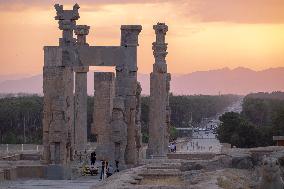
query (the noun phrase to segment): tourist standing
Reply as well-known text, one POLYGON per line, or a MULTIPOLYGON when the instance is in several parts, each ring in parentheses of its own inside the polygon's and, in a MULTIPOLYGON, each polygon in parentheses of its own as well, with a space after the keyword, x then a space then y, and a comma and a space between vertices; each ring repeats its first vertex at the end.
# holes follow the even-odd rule
POLYGON ((119 172, 119 161, 117 160, 115 160, 116 168, 115 172, 119 172))
POLYGON ((91 165, 95 165, 96 159, 96 154, 94 150, 91 154, 91 159, 90 157, 91 163, 91 165))
POLYGON ((101 160, 101 168, 100 179, 103 180, 104 180, 105 168, 105 161, 103 160, 101 160))

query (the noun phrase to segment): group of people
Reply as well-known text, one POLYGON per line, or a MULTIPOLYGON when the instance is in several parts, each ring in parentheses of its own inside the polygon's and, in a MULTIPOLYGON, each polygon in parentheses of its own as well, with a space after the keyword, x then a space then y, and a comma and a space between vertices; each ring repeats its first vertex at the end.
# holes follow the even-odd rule
MULTIPOLYGON (((115 170, 113 167, 109 162, 105 160, 101 160, 100 163, 100 165, 96 165, 97 160, 97 156, 95 151, 94 151, 89 155, 91 166, 89 167, 85 165, 88 164, 86 160, 85 162, 81 161, 83 160, 82 155, 82 153, 79 153, 79 159, 81 163, 83 162, 83 175, 97 175, 99 172, 99 168, 100 170, 100 180, 104 180, 105 178, 109 177, 115 173, 115 172, 119 172, 119 162, 117 159, 115 162, 115 170)), ((87 154, 86 150, 85 153, 87 154)))
POLYGON ((107 177, 107 178, 114 174, 114 172, 119 172, 118 165, 119 162, 117 161, 115 161, 116 165, 116 169, 115 171, 111 164, 108 163, 110 162, 103 160, 101 160, 101 166, 100 179, 103 180, 107 177))

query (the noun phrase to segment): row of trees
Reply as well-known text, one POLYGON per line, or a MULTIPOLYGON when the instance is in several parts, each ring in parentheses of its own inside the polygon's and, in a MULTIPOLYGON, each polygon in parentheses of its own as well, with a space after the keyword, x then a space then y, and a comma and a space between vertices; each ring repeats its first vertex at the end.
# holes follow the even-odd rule
POLYGON ((274 144, 272 137, 278 135, 284 135, 284 93, 278 92, 272 93, 256 93, 247 95, 244 99, 242 107, 243 107, 241 114, 230 112, 226 113, 219 118, 222 123, 218 129, 218 139, 222 142, 230 143, 235 146, 243 148, 249 147, 268 146, 274 144))
POLYGON ((42 139, 42 97, 36 96, 21 96, 23 97, 18 97, 4 98, 0 99, 0 143, 40 143, 42 139))
MULTIPOLYGON (((30 96, 8 97, 0 99, 0 143, 41 143, 42 139, 42 123, 43 97, 34 95, 30 96)), ((203 118, 214 116, 219 112, 223 111, 225 107, 237 100, 240 97, 232 95, 212 96, 203 95, 185 96, 174 96, 170 95, 171 119, 171 124, 173 127, 171 130, 171 137, 175 138, 176 134, 175 127, 187 127, 189 123, 191 115, 192 114, 192 120, 194 124, 198 124, 203 118)), ((149 97, 146 96, 141 98, 141 106, 142 110, 141 119, 143 139, 144 143, 148 141, 149 107, 149 97)), ((93 97, 88 96, 87 112, 88 134, 88 138, 91 142, 95 140, 95 136, 91 134, 91 125, 93 121, 93 97)))

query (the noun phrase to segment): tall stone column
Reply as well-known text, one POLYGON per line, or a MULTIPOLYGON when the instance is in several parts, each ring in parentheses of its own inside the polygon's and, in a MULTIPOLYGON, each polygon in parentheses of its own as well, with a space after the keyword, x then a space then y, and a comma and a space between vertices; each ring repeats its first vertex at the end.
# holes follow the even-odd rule
POLYGON ((113 72, 94 72, 94 105, 93 122, 93 126, 92 130, 97 136, 97 147, 96 149, 97 159, 110 161, 112 164, 114 161, 114 144, 111 139, 112 131, 110 123, 111 123, 112 112, 113 108, 114 88, 114 81, 115 77, 113 72))
MULTIPOLYGON (((55 20, 58 20, 60 30, 62 30, 62 37, 59 41, 59 47, 44 47, 44 57, 43 80, 44 106, 43 109, 43 140, 44 150, 43 159, 46 164, 51 165, 59 165, 61 172, 59 171, 55 179, 65 178, 64 171, 62 171, 69 162, 72 161, 74 147, 73 139, 74 117, 73 84, 74 86, 73 72, 72 65, 74 58, 74 50, 75 40, 73 37, 73 31, 76 24, 76 20, 80 17, 78 11, 79 7, 76 3, 73 7, 73 10, 63 10, 63 6, 55 4, 56 14, 55 20)), ((58 170, 57 167, 49 166, 47 173, 54 171, 53 168, 58 170)), ((52 175, 48 175, 49 178, 53 179, 52 175)))
POLYGON ((114 160, 115 160, 119 161, 120 167, 120 168, 125 166, 125 152, 127 144, 127 125, 124 119, 125 112, 124 103, 124 98, 120 97, 116 97, 113 102, 113 106, 112 117, 111 124, 110 122, 112 132, 111 135, 111 141, 113 142, 114 146, 114 160))
POLYGON ((169 105, 169 88, 170 74, 167 73, 167 66, 165 58, 167 54, 167 43, 165 43, 165 36, 168 29, 167 25, 163 23, 159 23, 153 26, 156 36, 156 42, 153 43, 153 53, 155 58, 155 62, 153 66, 153 71, 150 76, 150 98, 149 121, 149 140, 147 152, 147 158, 152 158, 150 157, 157 158, 166 157, 167 149, 169 141, 169 132, 168 134, 169 126, 169 116, 170 112, 169 105))
POLYGON ((116 96, 122 96, 125 100, 125 111, 124 119, 127 125, 127 144, 125 154, 125 163, 129 165, 134 165, 138 162, 136 142, 136 124, 135 120, 136 114, 136 101, 137 79, 137 56, 138 36, 142 29, 141 25, 121 25, 121 46, 126 47, 126 51, 128 59, 126 60, 124 65, 116 67, 116 76, 117 74, 116 83, 116 96))
POLYGON ((74 118, 74 132, 75 132, 74 136, 75 150, 78 152, 83 151, 86 149, 87 141, 87 73, 90 69, 87 67, 74 67, 73 69, 75 73, 75 104, 74 102, 75 107, 74 118))
MULTIPOLYGON (((83 152, 86 148, 87 142, 87 72, 89 71, 89 67, 87 66, 76 66, 78 67, 73 67, 73 69, 75 73, 75 103, 74 126, 74 136, 75 150, 79 152, 79 151, 83 152)), ((87 42, 86 41, 86 36, 88 35, 90 27, 86 25, 77 25, 74 31, 77 37, 77 41, 76 45, 81 46, 89 46, 87 42)))
POLYGON ((137 82, 136 99, 136 118, 135 116, 136 128, 135 133, 136 133, 135 137, 136 141, 137 157, 139 160, 141 157, 141 153, 142 141, 141 124, 141 96, 142 88, 140 83, 138 82, 137 82))
MULTIPOLYGON (((43 119, 43 138, 44 152, 43 159, 46 164, 54 164, 67 165, 72 159, 72 137, 71 128, 73 128, 73 88, 73 73, 72 68, 58 67, 52 67, 44 66, 43 73, 43 80, 44 78, 43 87, 44 96, 43 119)), ((49 54, 49 49, 45 49, 45 55, 49 54)), ((49 62, 45 62, 45 66, 48 63, 49 62)))

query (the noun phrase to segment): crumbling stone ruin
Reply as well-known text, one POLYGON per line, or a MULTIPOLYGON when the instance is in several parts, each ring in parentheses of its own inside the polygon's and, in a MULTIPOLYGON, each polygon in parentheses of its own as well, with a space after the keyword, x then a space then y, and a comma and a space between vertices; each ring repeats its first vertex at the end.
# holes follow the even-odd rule
POLYGON ((153 71, 150 76, 150 99, 149 122, 149 142, 147 152, 147 158, 155 157, 160 158, 165 157, 168 150, 169 139, 170 117, 169 97, 170 83, 170 79, 171 77, 169 73, 167 73, 167 66, 165 58, 167 54, 167 43, 165 43, 165 35, 168 30, 168 26, 163 23, 159 23, 153 26, 156 34, 156 42, 153 43, 153 53, 155 58, 155 62, 153 66, 153 71))
POLYGON ((103 97, 95 97, 98 108, 100 102, 101 109, 95 109, 94 118, 100 120, 98 123, 93 123, 99 133, 98 137, 99 141, 108 141, 102 145, 107 149, 98 152, 98 156, 106 158, 103 154, 114 149, 116 156, 119 160, 128 164, 136 164, 138 157, 137 149, 140 145, 135 142, 141 139, 136 139, 139 135, 136 128, 140 118, 136 122, 137 100, 137 57, 138 35, 143 28, 139 25, 125 25, 121 26, 121 46, 89 46, 86 40, 90 27, 85 25, 76 25, 76 22, 79 18, 79 7, 76 3, 72 10, 63 10, 63 5, 54 5, 57 13, 55 18, 59 24, 59 29, 62 30, 62 38, 59 39, 59 46, 44 46, 44 53, 43 84, 44 92, 44 116, 43 120, 44 130, 43 134, 44 152, 44 162, 50 165, 52 164, 66 166, 73 160, 74 151, 83 151, 86 149, 87 135, 87 118, 86 114, 87 102, 87 74, 89 66, 115 66, 116 70, 116 79, 113 73, 96 73, 95 78, 95 88, 106 81, 108 88, 97 89, 94 95, 104 89, 103 94, 109 98, 107 103, 103 97), (73 31, 77 35, 77 39, 73 38, 73 31), (111 147, 106 143, 112 143, 111 147), (123 157, 127 153, 127 158, 123 157), (114 122, 119 123, 114 125, 114 122))
MULTIPOLYGON (((94 73, 94 108, 92 132, 97 135, 97 158, 107 160, 111 163, 117 160, 123 165, 136 165, 140 157, 142 142, 140 117, 141 113, 141 93, 142 89, 137 79, 137 56, 138 36, 143 27, 139 25, 121 25, 121 46, 90 46, 87 42, 86 37, 89 33, 90 26, 84 25, 76 25, 76 20, 80 19, 79 12, 79 5, 75 4, 72 10, 64 10, 62 5, 55 4, 56 14, 55 20, 58 20, 59 28, 62 32, 62 36, 59 40, 59 46, 44 46, 44 53, 43 83, 44 99, 43 138, 44 152, 43 158, 45 164, 49 165, 50 171, 60 170, 63 175, 73 158, 75 152, 82 152, 86 150, 87 136, 87 74, 90 66, 115 66, 116 73, 105 72, 94 73), (78 38, 72 37, 74 32, 78 38)), ((158 23, 154 28, 156 32, 156 41, 153 45, 155 60, 154 69, 151 75, 151 94, 150 141, 149 150, 151 155, 164 156, 168 145, 169 112, 169 105, 168 101, 170 76, 167 72, 167 68, 165 59, 167 46, 164 39, 168 28, 165 24, 158 23)))

